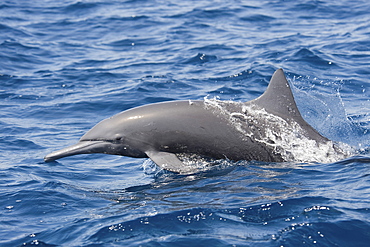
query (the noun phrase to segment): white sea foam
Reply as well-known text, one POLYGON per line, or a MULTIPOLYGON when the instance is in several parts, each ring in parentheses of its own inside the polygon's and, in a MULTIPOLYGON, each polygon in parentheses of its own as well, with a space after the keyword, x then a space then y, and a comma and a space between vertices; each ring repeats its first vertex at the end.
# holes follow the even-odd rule
POLYGON ((290 119, 286 120, 278 116, 269 113, 264 109, 256 105, 240 103, 229 101, 221 101, 214 99, 205 99, 206 109, 217 111, 229 120, 231 125, 244 136, 252 139, 263 144, 272 149, 274 153, 280 154, 284 161, 301 162, 308 162, 331 163, 346 158, 349 154, 349 148, 343 144, 338 144, 331 141, 325 142, 318 142, 309 138, 305 130, 296 122, 290 119))
MULTIPOLYGON (((235 163, 225 159, 214 159, 206 158, 202 156, 194 154, 180 153, 176 155, 189 169, 190 173, 206 172, 209 171, 224 170, 235 165, 235 163)), ((156 175, 160 174, 163 170, 158 166, 150 159, 146 159, 142 164, 145 174, 150 175, 156 175)))

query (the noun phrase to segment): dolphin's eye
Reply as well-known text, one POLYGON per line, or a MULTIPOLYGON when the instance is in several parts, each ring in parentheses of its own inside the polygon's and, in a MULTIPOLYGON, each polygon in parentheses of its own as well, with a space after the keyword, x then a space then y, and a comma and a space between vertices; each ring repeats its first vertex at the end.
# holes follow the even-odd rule
POLYGON ((118 135, 115 137, 115 141, 120 141, 124 138, 122 136, 118 135))

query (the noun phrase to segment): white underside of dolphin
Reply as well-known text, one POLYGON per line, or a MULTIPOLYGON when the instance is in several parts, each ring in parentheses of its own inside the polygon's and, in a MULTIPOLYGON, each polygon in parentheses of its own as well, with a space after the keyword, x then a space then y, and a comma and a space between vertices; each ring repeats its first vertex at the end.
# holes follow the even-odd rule
POLYGON ((189 174, 198 171, 184 163, 178 158, 178 154, 194 154, 215 159, 244 160, 254 160, 270 162, 296 161, 301 162, 332 162, 346 157, 345 153, 331 141, 321 135, 303 119, 297 107, 289 84, 282 69, 278 69, 273 75, 266 91, 257 99, 243 103, 213 100, 197 101, 176 101, 151 104, 127 110, 100 122, 83 136, 77 144, 71 146, 49 154, 43 159, 47 162, 52 161, 63 157, 80 154, 99 153, 113 154, 138 158, 149 158, 160 167, 167 170, 183 174, 189 174))

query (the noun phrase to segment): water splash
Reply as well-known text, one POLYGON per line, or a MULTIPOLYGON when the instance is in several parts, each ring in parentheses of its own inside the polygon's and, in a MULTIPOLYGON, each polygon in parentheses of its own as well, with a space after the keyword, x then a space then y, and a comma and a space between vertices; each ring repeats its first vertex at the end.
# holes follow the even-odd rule
MULTIPOLYGON (((223 171, 228 168, 236 166, 236 162, 233 162, 227 159, 214 159, 195 154, 180 153, 176 155, 184 164, 190 168, 190 170, 194 171, 194 174, 200 172, 216 172, 219 170, 223 171)), ((155 177, 160 176, 166 171, 156 165, 151 159, 148 159, 143 162, 142 166, 146 175, 154 175, 155 177)))
POLYGON ((216 99, 207 99, 206 97, 205 101, 207 109, 220 111, 229 121, 232 126, 246 138, 250 138, 270 148, 276 154, 280 154, 284 161, 331 163, 345 158, 350 155, 350 148, 344 144, 338 144, 331 141, 323 143, 319 143, 307 137, 304 130, 296 121, 288 121, 276 115, 268 113, 266 110, 255 105, 247 105, 240 103, 229 101, 220 101, 216 99))

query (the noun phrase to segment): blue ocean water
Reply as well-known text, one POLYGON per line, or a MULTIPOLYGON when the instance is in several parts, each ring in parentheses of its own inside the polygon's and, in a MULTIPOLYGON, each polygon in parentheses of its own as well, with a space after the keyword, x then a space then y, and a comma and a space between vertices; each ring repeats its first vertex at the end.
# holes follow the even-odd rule
POLYGON ((54 1, 3 0, 0 4, 0 196, 0 246, 311 246, 369 246, 370 240, 370 38, 370 4, 364 0, 314 1, 294 0, 225 1, 69 0, 54 1), (44 164, 43 158, 46 154, 76 142, 88 130, 101 120, 132 107, 161 101, 212 98, 247 102, 263 93, 274 70, 280 67, 284 69, 293 89, 301 113, 310 124, 328 138, 351 145, 355 151, 350 158, 329 164, 240 162, 202 173, 184 176, 158 170, 149 160, 96 154, 75 156, 44 164))

